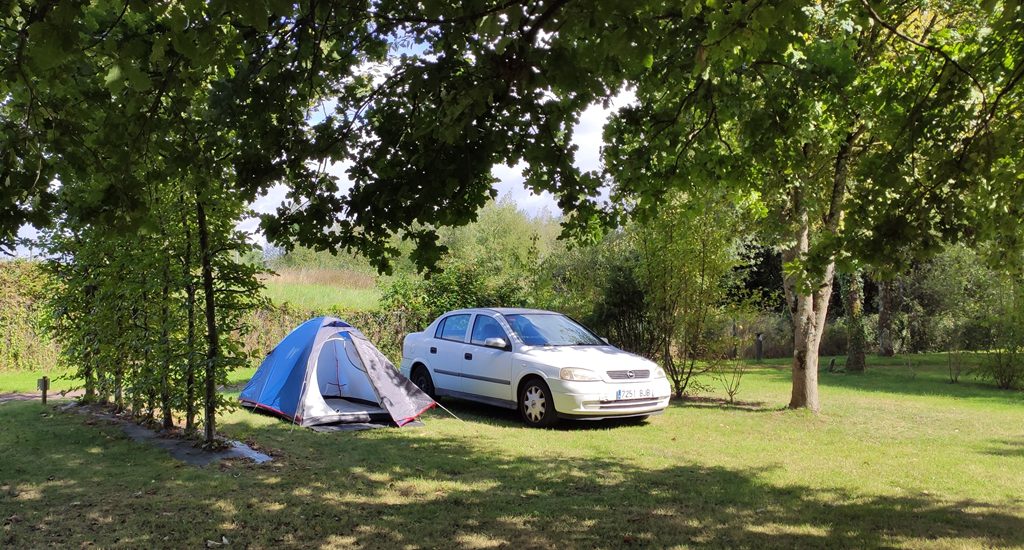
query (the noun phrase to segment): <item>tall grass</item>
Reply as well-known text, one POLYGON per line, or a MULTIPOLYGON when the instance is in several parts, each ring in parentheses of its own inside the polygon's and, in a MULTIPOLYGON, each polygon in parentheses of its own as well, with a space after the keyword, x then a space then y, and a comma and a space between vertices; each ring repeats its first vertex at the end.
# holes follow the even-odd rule
POLYGON ((270 276, 263 281, 266 286, 266 295, 276 305, 290 304, 293 308, 309 311, 321 315, 327 310, 340 308, 345 310, 358 311, 372 310, 378 306, 380 294, 375 285, 375 277, 369 274, 348 270, 291 268, 281 270, 275 275, 270 276))

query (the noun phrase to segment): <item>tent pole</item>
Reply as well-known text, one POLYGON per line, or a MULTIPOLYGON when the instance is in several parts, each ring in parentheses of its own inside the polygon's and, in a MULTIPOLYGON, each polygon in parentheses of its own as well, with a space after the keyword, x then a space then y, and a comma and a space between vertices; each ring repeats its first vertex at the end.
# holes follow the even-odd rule
POLYGON ((442 405, 436 400, 438 399, 434 399, 434 403, 450 415, 457 420, 461 421, 459 422, 464 422, 463 420, 458 417, 448 409, 442 405))

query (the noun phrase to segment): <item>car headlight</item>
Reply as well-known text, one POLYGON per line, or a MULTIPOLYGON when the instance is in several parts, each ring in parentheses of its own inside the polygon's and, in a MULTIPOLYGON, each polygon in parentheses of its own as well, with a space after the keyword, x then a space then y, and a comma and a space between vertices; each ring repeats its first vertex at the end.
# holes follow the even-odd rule
POLYGON ((657 379, 662 379, 666 378, 666 374, 664 369, 660 367, 656 367, 654 371, 654 378, 657 379))
POLYGON ((560 369, 559 378, 563 380, 574 381, 601 381, 600 377, 592 371, 580 368, 573 368, 564 368, 560 369))

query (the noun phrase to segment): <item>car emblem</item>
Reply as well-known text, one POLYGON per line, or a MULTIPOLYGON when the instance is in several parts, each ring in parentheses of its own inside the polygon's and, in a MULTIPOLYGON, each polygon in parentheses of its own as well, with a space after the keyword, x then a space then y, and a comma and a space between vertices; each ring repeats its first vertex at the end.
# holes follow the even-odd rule
POLYGON ((633 370, 628 370, 626 373, 627 377, 631 379, 634 378, 635 378, 635 374, 633 370))

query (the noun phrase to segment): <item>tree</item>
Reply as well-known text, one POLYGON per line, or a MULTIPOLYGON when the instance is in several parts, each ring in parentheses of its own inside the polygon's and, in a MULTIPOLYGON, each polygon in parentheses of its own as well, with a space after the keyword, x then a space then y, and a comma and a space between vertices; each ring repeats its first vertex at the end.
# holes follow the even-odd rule
POLYGON ((638 254, 636 270, 644 295, 644 300, 651 322, 647 329, 655 335, 655 359, 660 362, 672 382, 676 397, 681 398, 694 374, 702 372, 698 362, 721 354, 721 350, 712 350, 708 340, 708 328, 725 302, 730 285, 728 279, 739 265, 745 237, 749 234, 748 222, 757 216, 756 209, 760 202, 753 197, 741 198, 715 194, 692 194, 671 196, 659 209, 656 217, 630 227, 638 254))
POLYGON ((847 263, 854 257, 880 266, 895 263, 891 252, 903 243, 915 243, 915 252, 932 253, 941 241, 965 238, 963 224, 978 212, 972 209, 964 217, 949 203, 966 200, 982 210, 988 197, 1016 194, 1002 165, 1014 162, 1007 138, 1018 131, 991 118, 993 110, 1019 121, 1020 109, 995 97, 979 102, 974 98, 981 78, 1003 97, 1016 94, 1024 60, 1002 48, 1017 41, 1010 18, 1016 5, 995 14, 969 3, 948 7, 939 4, 879 11, 861 2, 831 2, 794 11, 751 3, 745 24, 711 28, 708 39, 687 49, 668 37, 688 34, 692 20, 666 17, 650 73, 638 80, 637 105, 619 112, 607 132, 612 142, 604 157, 620 189, 655 203, 667 186, 690 186, 709 179, 709 172, 729 186, 760 189, 771 214, 774 239, 783 248, 786 273, 785 290, 794 325, 793 390, 789 406, 818 409, 817 351, 826 318, 837 261, 847 263), (961 50, 948 41, 952 35, 971 37, 961 50), (953 55, 969 58, 974 72, 967 72, 953 55), (1003 66, 995 59, 1009 53, 1013 61, 1003 66), (774 25, 781 30, 764 32, 761 25, 774 25))
POLYGON ((864 304, 863 273, 855 269, 853 273, 842 277, 843 295, 844 308, 846 312, 847 330, 847 358, 845 368, 846 372, 863 373, 866 367, 866 340, 863 308, 864 304))
MULTIPOLYGON (((1021 21, 1018 4, 932 3, 877 7, 863 1, 807 2, 737 2, 725 11, 694 2, 668 8, 656 3, 551 2, 448 6, 430 3, 423 15, 412 16, 412 2, 383 2, 378 17, 397 23, 425 48, 424 55, 402 58, 356 123, 364 138, 349 151, 355 185, 343 202, 352 220, 339 219, 331 208, 309 211, 325 217, 312 225, 341 224, 344 230, 327 238, 351 243, 353 236, 371 253, 386 255, 382 235, 412 227, 463 223, 490 196, 490 166, 525 161, 527 186, 553 192, 570 216, 569 234, 590 234, 596 220, 615 221, 623 212, 600 209, 591 198, 606 177, 636 206, 631 214, 654 208, 670 190, 711 184, 762 191, 787 266, 786 293, 795 326, 792 407, 818 408, 817 350, 827 313, 837 263, 857 257, 872 267, 904 260, 891 250, 912 243, 914 254, 934 252, 943 241, 973 239, 1020 223, 1017 209, 989 206, 1020 204, 1019 165, 1021 55, 1021 21), (620 111, 606 129, 605 173, 581 173, 573 164, 572 125, 585 105, 608 98, 626 87, 635 91, 635 104, 620 111)), ((442 250, 429 228, 409 232, 427 263, 442 250)))
POLYGON ((886 280, 879 281, 878 308, 878 324, 877 328, 879 355, 890 357, 895 355, 893 317, 897 308, 898 282, 891 278, 886 280))
POLYGON ((55 293, 67 305, 81 305, 76 314, 105 321, 92 333, 69 324, 58 324, 86 375, 87 384, 110 385, 116 405, 152 414, 159 398, 166 426, 176 403, 172 381, 177 355, 172 344, 172 325, 188 324, 185 392, 186 429, 194 423, 197 373, 203 387, 204 435, 212 444, 219 397, 216 390, 228 370, 246 358, 237 344, 242 313, 260 304, 255 270, 238 259, 252 248, 233 228, 254 198, 281 179, 300 189, 305 180, 322 178, 322 168, 307 164, 308 157, 333 154, 306 120, 317 99, 327 94, 361 96, 369 76, 352 75, 353 66, 384 52, 386 27, 367 28, 368 6, 303 3, 249 3, 230 10, 222 3, 183 3, 156 5, 103 1, 90 3, 22 1, 3 4, 0 15, 5 31, 0 36, 0 145, 8 157, 1 174, 14 185, 1 192, 2 208, 14 213, 0 222, 0 248, 8 247, 21 221, 55 225, 51 253, 69 260, 56 266, 64 292, 55 293), (170 304, 183 286, 188 319, 183 323, 170 304), (185 250, 172 250, 182 269, 171 269, 167 243, 185 243, 185 250), (193 347, 202 336, 206 343, 201 374, 193 347), (197 330, 194 317, 200 290, 205 328, 197 330), (288 148, 290 156, 272 152, 288 148))
MULTIPOLYGON (((477 1, 457 4, 396 0, 340 6, 326 3, 249 3, 235 14, 219 3, 128 6, 112 0, 90 4, 21 2, 5 5, 4 25, 17 30, 0 38, 4 128, 4 150, 17 151, 18 182, 94 175, 74 205, 94 222, 136 212, 145 171, 129 171, 191 141, 215 145, 241 199, 252 198, 272 181, 285 181, 296 205, 264 218, 262 227, 275 242, 331 249, 358 248, 387 270, 395 233, 413 242, 418 264, 432 265, 443 252, 435 227, 464 224, 493 196, 491 166, 525 162, 528 187, 553 192, 568 217, 567 235, 593 236, 601 227, 654 208, 669 191, 712 185, 736 191, 759 190, 771 214, 772 236, 787 260, 786 294, 795 325, 794 383, 790 406, 817 409, 817 352, 837 264, 857 258, 870 268, 906 260, 894 247, 927 254, 947 241, 968 241, 998 234, 1013 248, 1024 194, 1020 170, 1023 17, 1019 3, 934 2, 873 6, 867 0, 734 2, 725 9, 694 0, 667 7, 661 2, 477 1), (604 171, 584 174, 575 166, 571 131, 584 107, 633 89, 636 104, 619 112, 608 128, 604 171), (421 54, 400 53, 379 80, 355 69, 365 61, 382 63, 395 36, 421 54), (628 212, 600 206, 594 198, 607 181, 635 206, 628 212), (339 197, 337 179, 325 173, 326 162, 350 160, 351 191, 339 197), (306 120, 317 99, 334 96, 340 107, 313 125, 306 120), (205 120, 199 137, 187 132, 205 120)), ((220 181, 221 172, 209 170, 204 182, 220 181)))

